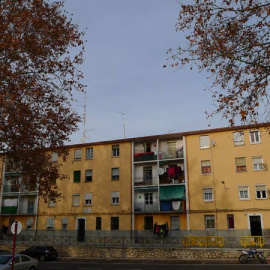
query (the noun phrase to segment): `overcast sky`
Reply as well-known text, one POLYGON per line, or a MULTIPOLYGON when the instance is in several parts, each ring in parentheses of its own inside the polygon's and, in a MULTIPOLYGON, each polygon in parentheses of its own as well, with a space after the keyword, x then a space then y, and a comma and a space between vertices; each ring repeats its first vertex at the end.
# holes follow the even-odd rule
MULTIPOLYGON (((81 30, 86 29, 86 42, 85 62, 82 68, 84 72, 87 93, 86 120, 87 137, 85 142, 94 142, 108 140, 120 139, 124 137, 123 116, 120 112, 125 114, 125 122, 126 138, 195 130, 210 128, 228 126, 227 122, 218 116, 212 121, 206 119, 205 111, 214 109, 210 92, 203 89, 211 84, 207 79, 207 74, 200 74, 195 70, 191 71, 187 68, 179 70, 170 68, 164 69, 163 65, 167 63, 167 56, 166 51, 170 48, 176 48, 185 41, 182 34, 175 31, 175 26, 180 8, 178 0, 65 0, 65 8, 68 12, 73 14, 73 22, 79 24, 81 30)), ((81 125, 80 130, 71 137, 71 143, 80 143, 83 135, 83 125, 81 125)), ((83 112, 83 95, 79 95, 76 110, 81 113, 83 112)))

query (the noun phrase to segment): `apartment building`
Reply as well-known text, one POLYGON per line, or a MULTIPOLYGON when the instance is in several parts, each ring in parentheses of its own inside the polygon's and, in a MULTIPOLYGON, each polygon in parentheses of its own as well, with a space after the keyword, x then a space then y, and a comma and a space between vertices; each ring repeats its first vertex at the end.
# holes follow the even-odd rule
POLYGON ((23 234, 38 235, 72 236, 78 241, 84 241, 86 236, 179 237, 189 235, 217 235, 229 237, 236 237, 246 235, 257 235, 270 236, 270 186, 269 182, 270 146, 269 124, 254 125, 202 130, 93 143, 66 146, 71 154, 65 162, 58 157, 57 152, 51 152, 52 161, 62 164, 60 172, 68 176, 66 180, 56 180, 63 197, 56 201, 50 200, 47 204, 40 200, 36 191, 27 191, 20 184, 19 169, 13 164, 6 163, 2 169, 1 206, 1 215, 0 224, 5 232, 9 231, 11 223, 17 218, 23 225, 23 234))
POLYGON ((38 208, 38 193, 35 189, 31 190, 27 190, 23 185, 20 185, 21 179, 19 164, 6 160, 1 159, 0 166, 2 174, 1 197, 1 214, 0 225, 2 229, 2 234, 11 234, 10 230, 12 223, 16 220, 20 220, 26 230, 32 228, 36 225, 38 208))
POLYGON ((190 235, 219 235, 229 237, 234 237, 248 235, 256 236, 258 235, 269 236, 270 228, 270 159, 270 145, 269 124, 262 124, 257 126, 247 126, 206 130, 198 131, 189 133, 186 138, 188 177, 188 209, 187 213, 188 225, 187 229, 190 235))
MULTIPOLYGON (((118 234, 130 236, 131 228, 131 213, 132 209, 131 204, 131 143, 127 140, 116 140, 97 143, 76 145, 67 146, 69 151, 68 159, 65 162, 59 158, 57 152, 52 152, 52 162, 58 162, 62 164, 60 172, 66 175, 67 179, 61 180, 57 179, 57 184, 62 195, 62 197, 55 201, 49 198, 48 204, 41 200, 37 203, 37 193, 29 194, 22 197, 21 188, 19 191, 9 188, 8 198, 6 194, 7 177, 19 177, 19 174, 11 175, 6 167, 4 174, 6 179, 3 183, 2 190, 2 202, 1 217, 5 216, 4 224, 8 226, 15 218, 22 223, 23 229, 22 233, 32 235, 36 232, 38 235, 73 236, 79 241, 84 241, 86 236, 117 236, 118 234), (22 201, 23 210, 6 211, 5 200, 13 197, 20 198, 19 201, 22 201), (31 212, 32 224, 28 221, 31 212), (32 200, 34 204, 33 208, 30 207, 32 200), (28 200, 28 205, 23 200, 28 200)), ((19 178, 16 178, 18 185, 19 187, 19 178)))

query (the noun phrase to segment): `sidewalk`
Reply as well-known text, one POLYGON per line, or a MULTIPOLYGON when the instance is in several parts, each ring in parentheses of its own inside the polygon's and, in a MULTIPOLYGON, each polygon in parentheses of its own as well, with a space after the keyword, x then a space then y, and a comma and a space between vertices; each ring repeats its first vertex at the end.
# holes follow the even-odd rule
MULTIPOLYGON (((67 262, 70 261, 83 262, 81 261, 92 263, 108 263, 106 262, 115 263, 125 263, 154 264, 208 264, 240 264, 238 258, 234 259, 204 259, 206 260, 198 259, 199 260, 193 259, 165 259, 161 258, 157 259, 141 259, 135 258, 131 259, 121 258, 97 258, 75 257, 59 257, 58 260, 67 262)), ((249 261, 248 264, 262 264, 256 259, 252 260, 254 261, 249 261)), ((265 264, 269 264, 268 260, 265 264)))

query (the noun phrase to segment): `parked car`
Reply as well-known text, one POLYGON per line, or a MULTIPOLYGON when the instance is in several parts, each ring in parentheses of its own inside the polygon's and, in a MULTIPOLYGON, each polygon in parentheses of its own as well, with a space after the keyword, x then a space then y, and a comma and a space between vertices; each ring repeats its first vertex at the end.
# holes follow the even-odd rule
POLYGON ((58 254, 57 250, 52 246, 32 246, 27 249, 18 253, 23 254, 24 254, 37 259, 40 261, 50 260, 54 260, 57 258, 58 254))
MULTIPOLYGON (((26 255, 20 254, 16 254, 14 257, 14 269, 15 269, 36 270, 38 267, 38 260, 36 259, 34 259, 26 255)), ((7 254, 3 255, 0 255, 0 270, 11 270, 12 268, 12 254, 7 254)))

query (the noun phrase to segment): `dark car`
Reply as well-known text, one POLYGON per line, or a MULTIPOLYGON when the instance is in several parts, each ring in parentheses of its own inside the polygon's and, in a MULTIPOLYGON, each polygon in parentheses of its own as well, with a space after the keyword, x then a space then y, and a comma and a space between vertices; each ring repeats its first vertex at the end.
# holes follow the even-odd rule
POLYGON ((58 254, 57 250, 52 246, 32 246, 27 249, 18 253, 23 254, 24 254, 37 259, 40 261, 50 260, 54 260, 57 258, 58 254))

